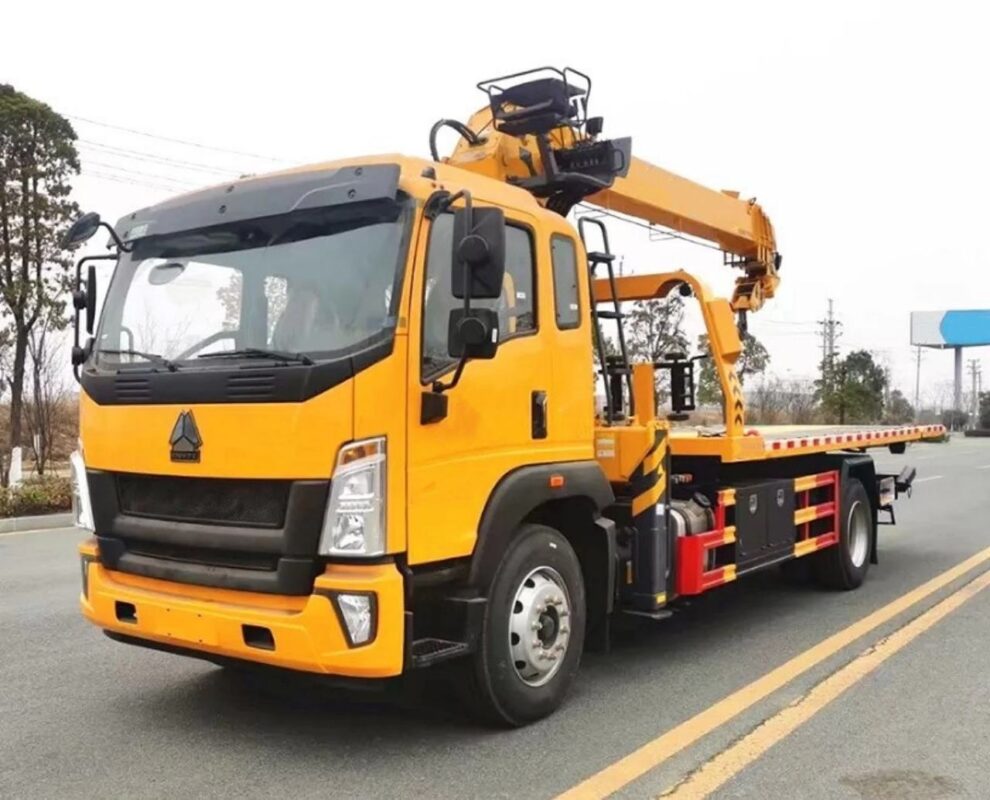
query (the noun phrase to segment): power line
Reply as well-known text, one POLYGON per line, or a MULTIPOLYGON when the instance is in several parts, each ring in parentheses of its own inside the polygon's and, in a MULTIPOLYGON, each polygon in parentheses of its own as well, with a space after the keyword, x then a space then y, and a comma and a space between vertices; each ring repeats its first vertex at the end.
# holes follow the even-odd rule
POLYGON ((126 127, 103 122, 70 114, 64 114, 69 118, 76 121, 98 126, 104 128, 115 130, 149 138, 209 151, 225 153, 251 158, 279 163, 289 163, 284 159, 253 153, 208 145, 193 141, 164 136, 126 127))
POLYGON ((660 237, 652 239, 652 241, 662 241, 677 239, 721 252, 722 248, 704 240, 700 239, 655 225, 637 220, 609 210, 595 207, 584 203, 579 203, 575 206, 585 211, 584 215, 598 217, 604 216, 639 227, 643 228, 653 234, 661 233, 660 237))
POLYGON ((145 172, 126 167, 90 159, 86 159, 83 164, 88 164, 105 169, 108 169, 139 177, 165 181, 173 183, 180 187, 191 188, 197 188, 197 184, 192 183, 181 179, 173 178, 171 176, 145 172))
POLYGON ((771 324, 790 326, 815 326, 821 323, 811 320, 805 321, 796 321, 780 320, 769 318, 759 318, 759 321, 771 324))
POLYGON ((95 148, 103 154, 116 156, 121 158, 171 166, 176 166, 187 170, 226 176, 236 175, 246 171, 241 169, 232 169, 226 170, 198 162, 194 162, 153 154, 146 151, 132 150, 83 139, 78 139, 79 143, 88 148, 95 148))
POLYGON ((176 187, 157 184, 139 180, 133 180, 117 175, 92 170, 88 170, 82 173, 82 177, 91 178, 136 186, 169 192, 176 193, 176 187))

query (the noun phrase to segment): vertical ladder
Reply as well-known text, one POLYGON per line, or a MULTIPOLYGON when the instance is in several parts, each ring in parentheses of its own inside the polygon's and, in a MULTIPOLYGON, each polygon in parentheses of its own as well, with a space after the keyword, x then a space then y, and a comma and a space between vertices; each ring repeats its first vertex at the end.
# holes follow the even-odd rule
POLYGON ((613 264, 615 256, 610 251, 607 228, 600 219, 583 216, 578 219, 578 230, 587 254, 591 312, 594 323, 594 332, 601 374, 605 391, 605 418, 608 423, 625 419, 623 383, 626 388, 630 416, 635 414, 631 366, 629 361, 623 326, 624 317, 617 294, 613 264), (612 299, 612 309, 599 310, 594 295, 595 272, 600 264, 605 266, 611 289, 612 299), (619 351, 617 355, 607 355, 602 331, 601 320, 615 320, 617 328, 617 340, 619 351), (595 226, 599 229, 602 241, 602 251, 590 251, 585 231, 586 224, 595 226))

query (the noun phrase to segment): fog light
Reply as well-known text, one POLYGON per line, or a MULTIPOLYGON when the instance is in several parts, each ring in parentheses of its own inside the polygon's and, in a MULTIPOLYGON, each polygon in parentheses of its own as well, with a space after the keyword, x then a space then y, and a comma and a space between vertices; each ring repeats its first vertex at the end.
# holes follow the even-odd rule
POLYGON ((334 597, 337 610, 350 646, 352 647, 369 643, 374 639, 376 632, 376 606, 374 594, 336 593, 334 597))

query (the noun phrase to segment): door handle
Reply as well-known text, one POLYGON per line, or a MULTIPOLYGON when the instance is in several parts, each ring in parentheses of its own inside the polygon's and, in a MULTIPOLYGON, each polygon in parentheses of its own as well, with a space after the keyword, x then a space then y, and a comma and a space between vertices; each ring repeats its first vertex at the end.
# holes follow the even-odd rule
POLYGON ((547 424, 548 400, 546 391, 540 390, 534 390, 531 395, 532 439, 546 439, 548 433, 547 424))

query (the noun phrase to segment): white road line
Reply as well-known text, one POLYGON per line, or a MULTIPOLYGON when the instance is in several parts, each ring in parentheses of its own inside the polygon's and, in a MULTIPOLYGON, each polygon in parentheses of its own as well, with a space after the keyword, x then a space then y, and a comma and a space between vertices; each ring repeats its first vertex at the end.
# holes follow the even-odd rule
POLYGON ((976 467, 976 469, 983 470, 990 469, 990 464, 986 465, 984 465, 976 467))
POLYGON ((72 527, 74 527, 70 524, 63 527, 51 528, 42 528, 19 531, 15 531, 0 533, 0 538, 6 537, 17 536, 35 533, 54 531, 62 531, 72 527))
POLYGON ((930 476, 914 480, 914 484, 941 479, 945 476, 939 475, 933 475, 935 476, 930 476))

